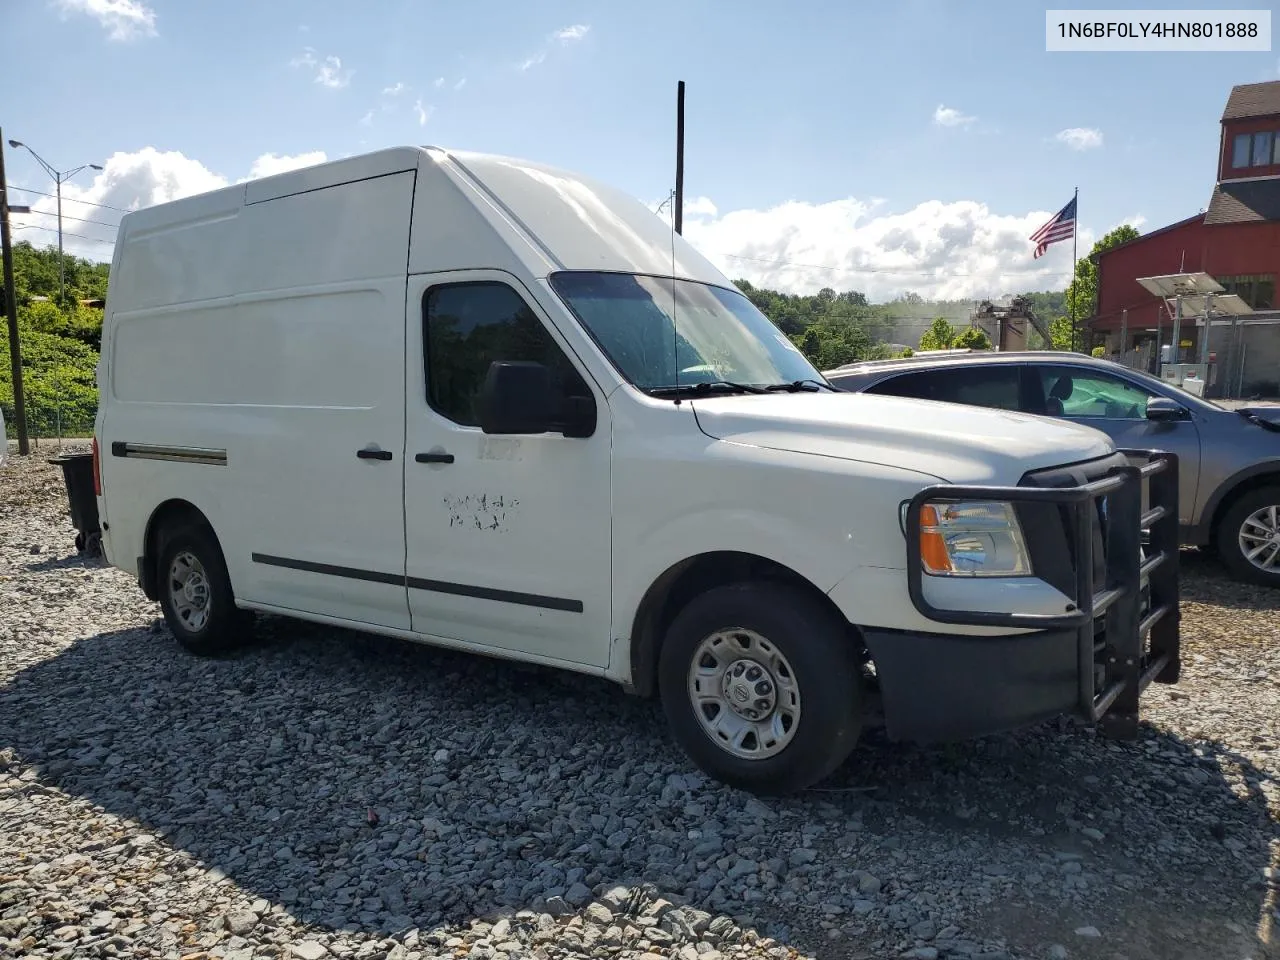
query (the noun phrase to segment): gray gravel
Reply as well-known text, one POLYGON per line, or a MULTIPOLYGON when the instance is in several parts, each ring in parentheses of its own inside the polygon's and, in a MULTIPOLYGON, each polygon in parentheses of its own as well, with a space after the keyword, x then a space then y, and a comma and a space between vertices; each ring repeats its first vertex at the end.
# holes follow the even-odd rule
POLYGON ((0 957, 416 958, 717 957, 1116 958, 1167 960, 1280 957, 1280 594, 1235 585, 1195 552, 1184 553, 1186 666, 1180 686, 1155 689, 1140 741, 1114 744, 1070 724, 930 749, 891 744, 874 731, 832 780, 798 797, 765 802, 703 778, 668 740, 658 705, 629 698, 606 683, 282 620, 260 619, 261 644, 213 662, 183 655, 128 575, 76 556, 60 478, 41 453, 0 467, 0 957))

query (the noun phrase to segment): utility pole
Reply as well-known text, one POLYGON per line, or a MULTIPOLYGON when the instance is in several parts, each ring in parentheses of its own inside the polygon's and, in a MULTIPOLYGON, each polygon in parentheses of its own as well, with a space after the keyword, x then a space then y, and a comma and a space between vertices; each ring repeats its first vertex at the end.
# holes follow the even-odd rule
POLYGON ((25 408, 19 336, 17 323, 16 294, 14 285, 7 188, 5 176, 3 142, 0 136, 0 245, 3 257, 4 310, 7 319, 14 405, 19 454, 24 456, 30 453, 25 408))
POLYGON ((685 81, 678 81, 677 102, 676 168, 675 197, 673 215, 675 233, 682 234, 683 205, 684 153, 685 101, 685 81))
POLYGON ((19 141, 10 139, 7 144, 15 149, 22 148, 28 151, 55 182, 57 206, 59 263, 59 307, 65 296, 65 279, 63 245, 61 184, 86 168, 101 171, 103 167, 96 164, 85 164, 65 172, 56 170, 29 146, 19 141))

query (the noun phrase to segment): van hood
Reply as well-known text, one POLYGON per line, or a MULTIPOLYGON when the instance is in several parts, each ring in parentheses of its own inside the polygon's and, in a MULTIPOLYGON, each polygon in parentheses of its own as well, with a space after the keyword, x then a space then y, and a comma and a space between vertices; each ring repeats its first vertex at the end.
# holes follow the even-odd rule
POLYGON ((804 392, 792 394, 746 395, 694 399, 692 405, 700 429, 712 438, 751 446, 894 466, 933 476, 945 482, 1015 485, 1027 471, 1103 457, 1116 450, 1110 438, 1097 429, 1050 418, 988 408, 909 398, 886 397, 865 394, 804 392))

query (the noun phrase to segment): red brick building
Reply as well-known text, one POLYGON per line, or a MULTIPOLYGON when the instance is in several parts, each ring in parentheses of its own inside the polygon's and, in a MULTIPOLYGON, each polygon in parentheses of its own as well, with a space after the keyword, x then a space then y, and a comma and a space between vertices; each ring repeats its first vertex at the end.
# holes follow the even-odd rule
MULTIPOLYGON (((1099 255, 1098 313, 1088 321, 1092 343, 1105 345, 1109 356, 1156 373, 1157 344, 1169 344, 1172 324, 1167 305, 1136 282, 1138 277, 1204 271, 1259 312, 1243 323, 1214 322, 1207 344, 1212 355, 1209 395, 1273 395, 1280 391, 1280 308, 1275 284, 1280 271, 1280 81, 1234 86, 1223 111, 1216 180, 1206 210, 1099 255)), ((1203 330, 1192 321, 1181 326, 1179 360, 1198 361, 1203 330)))

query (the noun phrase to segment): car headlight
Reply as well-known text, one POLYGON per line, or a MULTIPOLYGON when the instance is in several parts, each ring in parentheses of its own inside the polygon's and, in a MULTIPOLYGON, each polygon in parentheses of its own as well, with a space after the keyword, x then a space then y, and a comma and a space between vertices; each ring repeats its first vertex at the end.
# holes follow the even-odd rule
POLYGON ((924 503, 920 515, 920 552, 925 573, 936 576, 1026 576, 1031 574, 1031 566, 1021 529, 1012 505, 1007 502, 950 502, 924 503))

